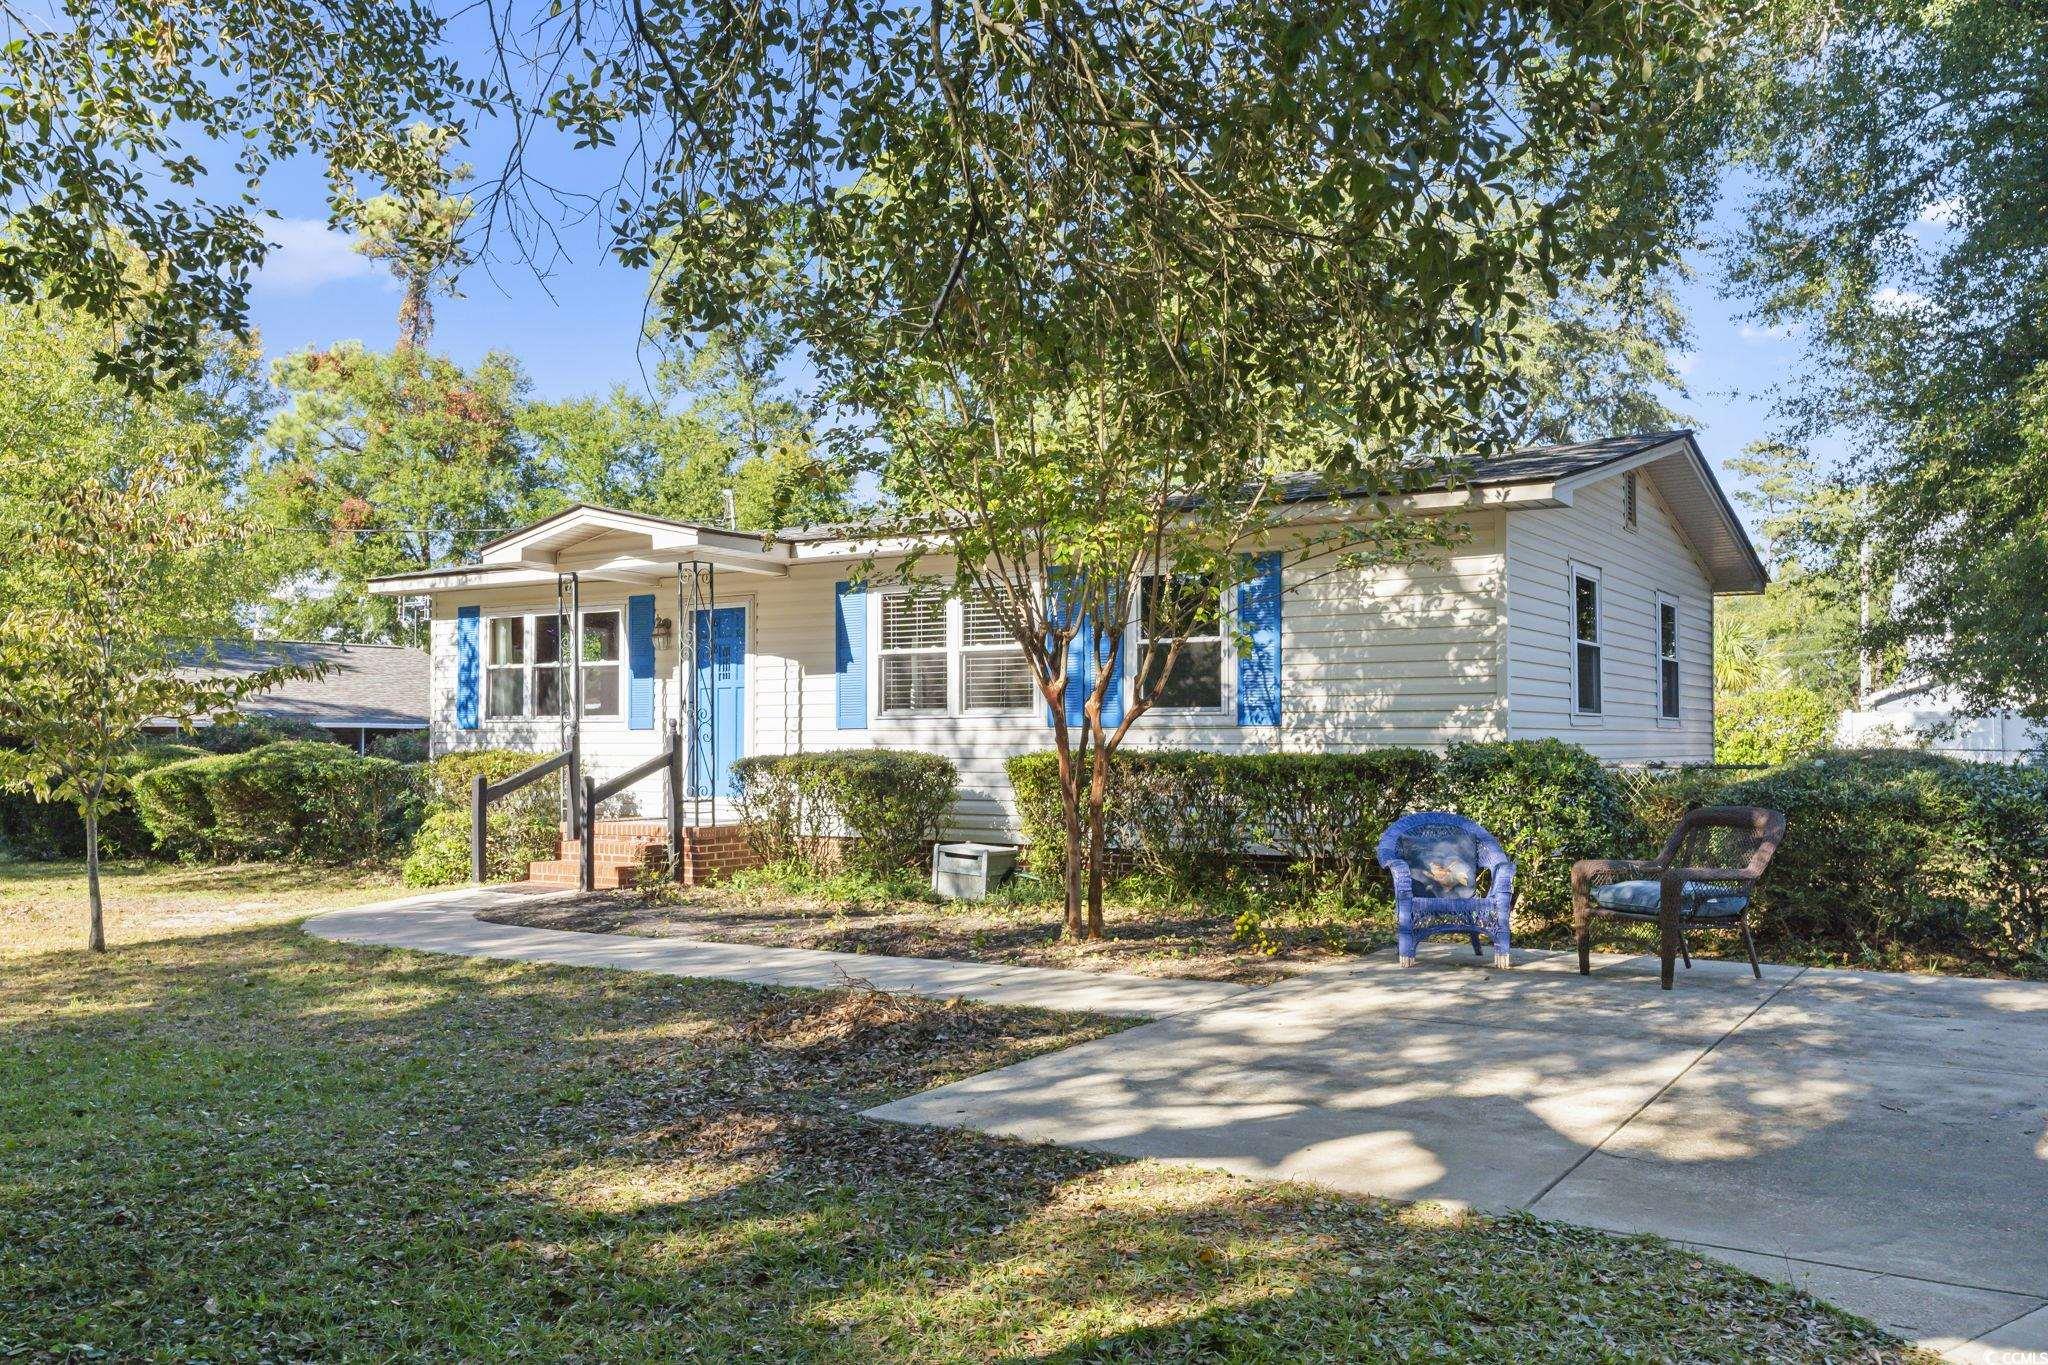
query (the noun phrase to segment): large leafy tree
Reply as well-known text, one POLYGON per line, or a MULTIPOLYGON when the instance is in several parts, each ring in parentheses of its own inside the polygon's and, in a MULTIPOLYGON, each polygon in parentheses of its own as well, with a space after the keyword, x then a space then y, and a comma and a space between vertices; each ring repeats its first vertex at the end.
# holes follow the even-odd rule
POLYGON ((678 330, 773 322, 809 352, 848 459, 874 469, 893 525, 922 547, 909 568, 983 604, 1023 649, 1052 717, 1066 818, 1068 931, 1098 935, 1107 757, 1160 696, 1186 643, 1246 573, 1245 553, 1279 546, 1296 559, 1400 559, 1455 535, 1455 524, 1404 520, 1384 496, 1514 435, 1532 295, 1566 281, 1638 279, 1664 259, 1679 196, 1662 153, 1672 105, 1716 40, 1715 12, 1693 5, 1572 12, 1483 2, 1444 11, 1343 5, 1299 13, 1222 3, 1159 9, 932 5, 735 13, 713 4, 674 6, 646 22, 550 107, 587 138, 603 139, 621 107, 665 117, 674 172, 625 209, 622 228, 663 265, 660 300, 678 330), (1288 496, 1307 489, 1367 503, 1364 517, 1299 527, 1288 496), (1130 661, 1120 657, 1132 615, 1143 614, 1154 646, 1130 661))
POLYGON ((0 0, 0 236, 0 301, 24 304, 45 299, 84 312, 104 325, 92 363, 132 385, 187 379, 204 363, 208 332, 244 329, 250 274, 267 251, 259 196, 271 168, 302 154, 322 161, 340 197, 353 178, 372 177, 404 195, 419 186, 420 161, 407 157, 399 130, 413 117, 439 123, 485 94, 437 50, 446 21, 429 5, 406 0, 265 0, 196 7, 173 0, 72 0, 56 5, 0 0), (131 269, 136 252, 147 269, 131 269))
POLYGON ((1734 101, 1729 126, 1759 183, 1730 252, 1734 281, 1762 320, 1800 332, 1808 364, 1782 397, 1787 437, 1798 446, 1831 435, 1849 444, 1848 476, 1868 489, 1856 536, 1836 541, 1878 580, 1894 585, 1868 642, 1910 657, 1915 668, 1985 709, 2008 705, 2048 717, 2048 601, 2039 590, 2048 566, 2048 329, 2048 182, 2039 171, 2048 149, 2048 18, 2038 8, 1986 0, 1931 6, 1874 0, 1838 5, 1797 0, 1755 31, 1726 90, 1734 101))
POLYGON ((1833 743, 1837 719, 1874 680, 1864 677, 1863 660, 1876 658, 1861 639, 1860 620, 1881 605, 1886 594, 1857 549, 1865 518, 1866 494, 1800 451, 1773 443, 1759 443, 1729 465, 1745 482, 1737 496, 1752 513, 1774 574, 1761 596, 1730 598, 1717 609, 1715 621, 1716 749, 1719 760, 1737 763, 1780 763, 1815 752, 1833 743))
POLYGON ((181 721, 228 712, 237 700, 302 670, 271 670, 229 679, 193 677, 187 668, 209 639, 238 633, 238 611, 265 587, 261 558, 251 553, 250 526, 229 504, 228 481, 261 406, 251 358, 243 349, 208 338, 199 381, 142 397, 91 374, 90 357, 110 343, 101 330, 51 308, 0 306, 0 544, 0 735, 0 783, 78 805, 86 829, 90 949, 105 950, 97 841, 99 814, 124 781, 122 758, 146 722, 158 716, 181 721))
POLYGON ((759 529, 841 519, 849 512, 850 489, 844 472, 819 450, 811 417, 778 376, 779 349, 756 339, 743 344, 717 336, 659 368, 652 395, 640 395, 620 386, 607 396, 528 403, 518 419, 541 470, 531 512, 540 516, 573 502, 589 502, 710 524, 724 524, 729 511, 740 527, 759 529))
POLYGON ((530 457, 517 424, 528 380, 512 358, 494 353, 470 369, 417 348, 379 353, 348 343, 289 356, 276 367, 276 381, 288 400, 269 428, 266 453, 248 478, 251 506, 264 527, 277 571, 291 586, 272 607, 268 626, 281 634, 310 638, 397 639, 400 624, 394 601, 369 595, 363 585, 371 577, 469 558, 484 542, 521 523, 539 485, 540 468, 530 457))
POLYGON ((1514 431, 1517 444, 1567 443, 1623 434, 1653 432, 1687 426, 1688 418, 1672 404, 1688 395, 1676 358, 1692 341, 1690 322, 1666 277, 1598 276, 1564 290, 1528 318, 1519 337, 1519 386, 1527 402, 1514 431))

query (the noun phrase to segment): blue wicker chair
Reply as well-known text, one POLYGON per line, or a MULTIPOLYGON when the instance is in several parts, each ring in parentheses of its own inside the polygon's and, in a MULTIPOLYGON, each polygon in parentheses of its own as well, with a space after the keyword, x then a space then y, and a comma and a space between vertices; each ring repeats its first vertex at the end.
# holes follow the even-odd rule
POLYGON ((1384 833, 1377 847, 1377 861, 1392 874, 1401 966, 1414 966, 1419 939, 1455 933, 1469 937, 1476 955, 1481 954, 1480 937, 1484 935, 1493 943, 1495 966, 1510 967, 1511 923, 1515 866, 1492 835, 1475 821, 1448 812, 1419 812, 1397 819, 1384 833), (1490 876, 1484 895, 1479 890, 1482 873, 1490 876))

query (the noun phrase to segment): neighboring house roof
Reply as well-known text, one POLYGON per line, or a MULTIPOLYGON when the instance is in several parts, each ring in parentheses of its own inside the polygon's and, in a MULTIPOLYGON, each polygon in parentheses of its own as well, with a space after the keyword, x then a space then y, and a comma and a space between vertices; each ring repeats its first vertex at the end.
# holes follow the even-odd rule
POLYGON ((407 646, 297 641, 226 641, 216 641, 209 649, 195 650, 183 672, 196 677, 243 676, 284 664, 327 665, 323 676, 292 680, 246 699, 237 708, 244 716, 295 721, 329 728, 425 728, 428 724, 430 665, 428 652, 407 646))
MULTIPOLYGON (((1450 510, 1467 505, 1568 506, 1577 487, 1639 468, 1647 472, 1697 553, 1716 592, 1761 592, 1769 579, 1765 567, 1689 430, 1670 430, 1527 448, 1471 462, 1453 476, 1439 477, 1404 494, 1415 505, 1450 510)), ((563 552, 623 531, 647 536, 651 554, 624 553, 612 566, 626 575, 656 572, 679 557, 745 572, 780 574, 794 561, 869 553, 899 531, 874 521, 789 527, 773 531, 738 531, 581 503, 480 547, 478 564, 424 570, 372 579, 373 590, 388 596, 552 580, 563 552)), ((1367 497, 1365 490, 1332 488, 1321 480, 1305 477, 1281 483, 1279 498, 1302 506, 1367 497)))

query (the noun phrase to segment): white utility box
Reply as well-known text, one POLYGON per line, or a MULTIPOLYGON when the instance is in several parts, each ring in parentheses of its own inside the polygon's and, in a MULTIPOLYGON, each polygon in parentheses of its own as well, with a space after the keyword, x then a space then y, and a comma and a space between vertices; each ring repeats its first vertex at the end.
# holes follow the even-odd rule
POLYGON ((1012 874, 1018 854, 1017 848, 967 842, 935 845, 933 851, 932 884, 934 892, 951 899, 977 901, 985 899, 991 890, 1012 874))

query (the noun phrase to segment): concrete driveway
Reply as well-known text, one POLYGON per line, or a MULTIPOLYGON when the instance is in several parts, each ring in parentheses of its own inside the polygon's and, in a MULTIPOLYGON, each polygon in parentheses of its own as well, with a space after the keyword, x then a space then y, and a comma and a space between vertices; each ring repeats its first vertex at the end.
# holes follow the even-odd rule
POLYGON ((1701 962, 1668 993, 1658 990, 1654 959, 1607 957, 1584 979, 1569 955, 1518 952, 1512 972, 1480 965, 1462 945, 1442 944, 1405 972, 1388 957, 1342 966, 880 1107, 870 1115, 1213 1166, 1251 1176, 1305 1179, 1353 1192, 1503 1210, 1682 1240, 1754 1272, 1798 1283, 1905 1336, 1968 1359, 2048 1348, 2048 985, 1777 967, 1756 983, 1746 965, 1701 962))

